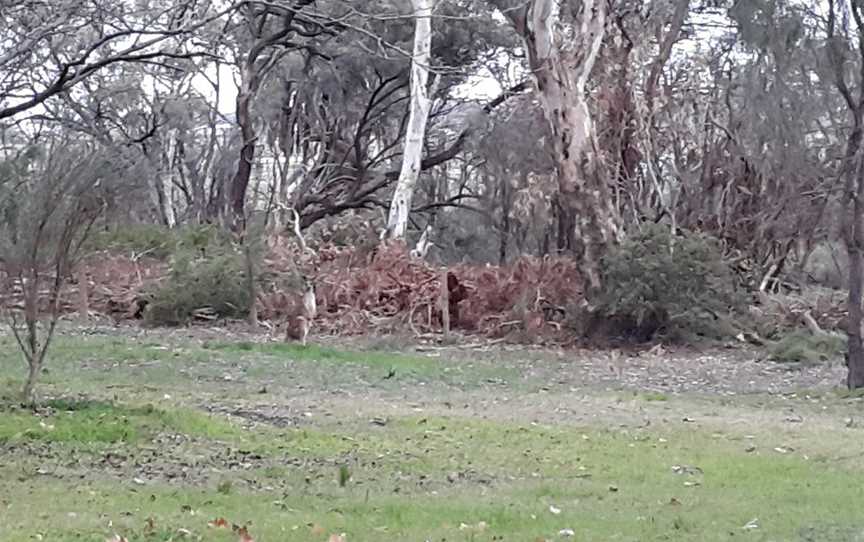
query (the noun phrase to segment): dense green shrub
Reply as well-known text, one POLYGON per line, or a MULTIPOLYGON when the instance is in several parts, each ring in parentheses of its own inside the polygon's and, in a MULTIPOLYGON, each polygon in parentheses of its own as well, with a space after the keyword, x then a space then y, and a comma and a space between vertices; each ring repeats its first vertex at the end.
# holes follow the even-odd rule
POLYGON ((162 260, 167 259, 179 251, 189 251, 205 256, 209 247, 225 247, 230 245, 230 235, 216 225, 193 225, 172 229, 156 224, 126 224, 96 232, 88 239, 87 248, 91 250, 109 250, 127 253, 142 254, 162 260))
POLYGON ((840 334, 823 332, 814 334, 807 330, 796 330, 785 335, 770 347, 769 354, 769 360, 780 362, 816 363, 823 361, 841 358, 848 347, 846 337, 840 334))
POLYGON ((203 310, 209 315, 220 318, 241 318, 247 316, 253 302, 246 274, 246 264, 242 251, 229 245, 193 243, 186 248, 178 251, 173 258, 170 274, 165 281, 149 294, 145 317, 148 323, 158 325, 183 325, 193 318, 196 312, 203 310))
POLYGON ((804 268, 806 282, 812 283, 834 289, 841 290, 848 286, 847 282, 848 272, 848 256, 845 248, 841 242, 824 241, 816 245, 809 257, 804 268))
POLYGON ((597 307, 596 314, 607 321, 606 332, 635 340, 649 340, 659 334, 674 338, 683 338, 691 334, 704 335, 725 334, 728 327, 728 316, 743 307, 743 296, 737 291, 733 274, 722 258, 722 251, 716 240, 706 235, 681 231, 673 237, 668 227, 660 225, 649 225, 609 251, 601 262, 602 289, 593 296, 597 307))
POLYGON ((185 226, 178 229, 175 234, 176 240, 174 249, 178 254, 191 253, 196 256, 205 257, 222 254, 231 249, 233 244, 232 235, 227 229, 211 224, 185 226))
POLYGON ((167 258, 173 251, 176 241, 175 232, 163 226, 151 224, 128 224, 121 227, 115 227, 93 233, 87 243, 87 248, 91 250, 109 250, 139 254, 145 253, 150 256, 161 259, 167 258))

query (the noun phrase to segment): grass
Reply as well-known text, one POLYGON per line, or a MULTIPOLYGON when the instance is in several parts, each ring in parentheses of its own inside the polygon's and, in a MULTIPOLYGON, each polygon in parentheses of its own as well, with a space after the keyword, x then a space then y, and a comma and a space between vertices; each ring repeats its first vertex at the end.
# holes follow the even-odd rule
POLYGON ((304 346, 294 343, 259 343, 243 341, 239 342, 209 342, 202 345, 203 349, 216 352, 223 356, 254 358, 257 374, 272 373, 272 367, 265 362, 280 362, 287 359, 300 364, 313 364, 324 369, 332 376, 334 369, 359 371, 361 376, 378 380, 386 378, 398 381, 407 379, 424 380, 472 387, 488 380, 504 380, 517 378, 517 373, 509 368, 467 363, 455 364, 436 357, 389 352, 378 349, 360 350, 344 350, 311 344, 304 346))
MULTIPOLYGON (((270 387, 292 387, 298 370, 304 374, 304 385, 323 387, 362 380, 375 382, 379 385, 396 384, 409 380, 423 380, 469 387, 481 385, 488 380, 516 379, 517 373, 509 368, 467 363, 454 364, 435 357, 376 351, 342 350, 313 345, 304 346, 289 343, 211 342, 190 341, 182 344, 176 339, 160 342, 158 335, 135 339, 102 335, 58 334, 52 344, 42 385, 55 395, 84 390, 93 396, 112 389, 120 399, 127 393, 153 392, 146 399, 154 400, 166 392, 173 396, 183 396, 191 384, 208 390, 218 383, 221 394, 227 380, 233 382, 230 391, 240 396, 257 392, 261 381, 269 381, 270 387), (213 370, 216 366, 230 369, 219 375, 213 370)), ((0 336, 0 374, 24 375, 24 363, 13 339, 7 336, 0 336)), ((11 386, 17 386, 19 382, 7 382, 11 386)))
MULTIPOLYGON (((441 361, 431 357, 415 356, 378 351, 347 351, 310 344, 306 346, 290 343, 257 343, 242 341, 244 342, 213 342, 204 344, 203 348, 227 354, 267 356, 273 358, 289 359, 299 362, 313 362, 317 363, 360 366, 421 376, 434 375, 442 371, 441 361)), ((458 366, 451 369, 457 370, 458 366)))
MULTIPOLYGON (((212 366, 229 362, 252 378, 267 376, 278 378, 290 375, 286 369, 302 364, 312 365, 322 370, 321 378, 331 382, 334 376, 343 375, 347 381, 357 376, 378 379, 388 376, 397 380, 406 378, 439 380, 471 386, 492 378, 498 379, 514 377, 516 373, 510 369, 488 366, 475 366, 469 363, 455 364, 435 357, 378 351, 349 351, 315 345, 304 346, 289 343, 221 342, 175 341, 163 344, 154 338, 131 339, 99 335, 88 336, 63 334, 56 337, 50 350, 46 373, 40 382, 63 390, 90 389, 108 384, 120 387, 131 385, 139 387, 142 381, 161 389, 186 390, 190 382, 196 382, 202 377, 213 377, 212 366), (334 365, 348 370, 334 372, 334 365)), ((23 374, 24 363, 12 337, 0 336, 0 371, 6 374, 23 374)))
MULTIPOLYGON (((796 455, 745 453, 738 441, 692 431, 665 434, 531 426, 440 418, 429 420, 403 418, 386 427, 355 432, 322 429, 288 431, 283 454, 272 449, 270 457, 277 464, 287 456, 301 460, 288 466, 234 474, 229 478, 214 478, 203 487, 175 487, 161 480, 142 487, 125 480, 33 478, 11 483, 1 501, 0 540, 30 540, 35 533, 50 541, 100 540, 116 531, 131 540, 170 540, 184 529, 203 540, 235 540, 228 534, 206 524, 219 516, 238 524, 247 524, 258 541, 326 540, 329 534, 345 532, 352 541, 409 540, 555 540, 562 529, 573 529, 578 540, 725 540, 743 535, 749 540, 794 540, 815 529, 864 529, 860 508, 864 493, 864 472, 818 465, 796 455), (338 465, 353 450, 350 480, 338 465), (675 464, 697 467, 690 475, 673 472, 675 464), (756 518, 760 527, 749 532, 743 527, 756 518)), ((243 436, 228 432, 226 445, 243 436)))
MULTIPOLYGON (((676 421, 635 428, 602 421, 581 427, 486 419, 485 402, 451 417, 418 412, 411 406, 416 397, 430 399, 443 381, 477 381, 502 368, 481 364, 458 367, 446 360, 377 351, 366 352, 277 344, 156 342, 152 337, 135 340, 98 336, 59 336, 44 389, 60 398, 46 401, 33 411, 0 401, 0 541, 101 542, 116 532, 131 541, 163 542, 170 540, 237 541, 231 530, 208 526, 216 517, 247 527, 257 541, 326 541, 332 533, 345 533, 349 541, 428 540, 454 542, 513 540, 719 541, 856 540, 864 530, 864 470, 853 457, 861 452, 859 429, 797 424, 778 427, 793 399, 784 399, 759 430, 713 419, 710 426, 676 421), (397 374, 385 402, 366 406, 365 414, 337 411, 334 415, 303 418, 286 428, 204 413, 201 406, 297 409, 297 403, 281 403, 297 383, 323 392, 307 400, 327 404, 331 387, 360 396, 391 370, 397 374), (255 391, 265 384, 279 391, 260 395, 255 391), (575 538, 559 534, 571 528, 575 538)), ((708 416, 717 400, 639 391, 637 408, 708 416)), ((0 368, 6 376, 23 369, 5 337, 0 340, 0 368)), ((476 401, 475 388, 464 388, 463 401, 476 401)), ((480 397, 494 400, 501 387, 480 397)), ((507 382, 506 393, 519 388, 507 382)))
POLYGON ((110 404, 105 402, 81 400, 52 400, 47 402, 37 411, 6 405, 0 412, 0 444, 27 441, 86 444, 123 442, 136 443, 151 437, 161 431, 172 431, 195 437, 218 438, 235 437, 240 434, 238 429, 226 420, 191 410, 178 408, 164 409, 148 405, 137 407, 110 404))
POLYGON ((665 402, 669 400, 669 395, 659 392, 633 392, 632 397, 639 399, 646 402, 665 402))

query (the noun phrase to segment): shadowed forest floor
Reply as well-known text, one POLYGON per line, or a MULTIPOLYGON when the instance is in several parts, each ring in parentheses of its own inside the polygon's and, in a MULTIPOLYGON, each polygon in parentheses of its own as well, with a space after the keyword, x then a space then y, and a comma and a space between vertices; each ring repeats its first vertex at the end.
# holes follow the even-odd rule
POLYGON ((25 369, 11 337, 0 335, 0 393, 8 394, 0 409, 0 540, 102 541, 116 534, 131 540, 238 540, 232 525, 245 526, 256 541, 716 540, 864 540, 864 415, 861 398, 838 391, 845 370, 837 364, 786 366, 760 360, 760 353, 737 349, 677 352, 657 349, 639 354, 545 350, 525 347, 433 347, 392 339, 328 342, 302 348, 227 329, 155 330, 65 327, 57 338, 40 391, 45 399, 36 411, 19 408, 11 398, 25 369))

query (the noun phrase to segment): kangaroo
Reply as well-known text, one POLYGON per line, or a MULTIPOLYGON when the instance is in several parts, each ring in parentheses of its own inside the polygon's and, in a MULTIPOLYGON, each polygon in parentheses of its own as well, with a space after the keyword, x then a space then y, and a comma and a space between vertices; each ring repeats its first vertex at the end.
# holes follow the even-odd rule
POLYGON ((304 347, 307 343, 307 337, 311 326, 312 320, 317 316, 317 301, 313 282, 307 278, 303 276, 303 293, 293 292, 287 296, 286 319, 286 328, 285 341, 299 340, 304 347))

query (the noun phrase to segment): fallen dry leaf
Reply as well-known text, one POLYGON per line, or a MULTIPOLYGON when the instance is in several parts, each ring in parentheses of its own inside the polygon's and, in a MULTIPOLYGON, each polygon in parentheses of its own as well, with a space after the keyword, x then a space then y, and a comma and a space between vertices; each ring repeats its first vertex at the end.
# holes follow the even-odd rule
POLYGON ((215 528, 229 528, 230 524, 225 518, 220 517, 213 520, 208 523, 208 526, 215 528))
POLYGON ((335 533, 330 535, 328 542, 345 542, 347 541, 347 537, 345 533, 337 534, 336 535, 335 533))
POLYGON ((237 526, 233 526, 234 531, 238 536, 238 542, 255 542, 253 537, 249 533, 247 527, 243 526, 244 527, 237 526))

